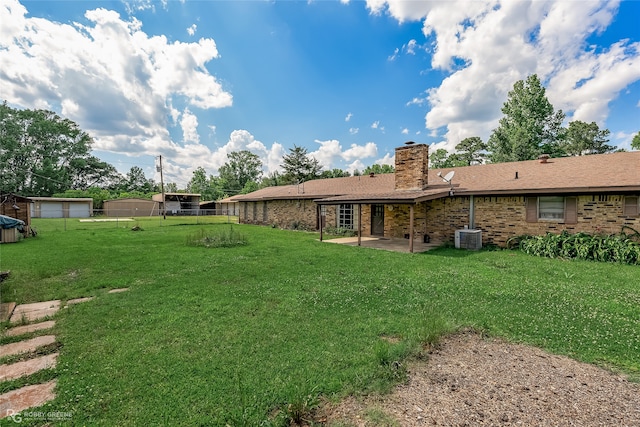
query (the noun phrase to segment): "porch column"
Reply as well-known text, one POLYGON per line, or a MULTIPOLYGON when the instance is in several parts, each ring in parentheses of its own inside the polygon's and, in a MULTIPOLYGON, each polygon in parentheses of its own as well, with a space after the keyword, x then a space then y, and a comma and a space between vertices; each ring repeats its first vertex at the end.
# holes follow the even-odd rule
POLYGON ((361 208, 362 204, 358 204, 358 246, 361 246, 361 242, 362 226, 362 221, 361 208))
POLYGON ((414 252, 414 205, 410 203, 410 215, 409 232, 410 230, 409 237, 409 252, 412 253, 414 252))
POLYGON ((324 241, 323 240, 323 222, 322 209, 322 205, 318 205, 317 209, 317 213, 319 221, 320 235, 320 242, 324 241))

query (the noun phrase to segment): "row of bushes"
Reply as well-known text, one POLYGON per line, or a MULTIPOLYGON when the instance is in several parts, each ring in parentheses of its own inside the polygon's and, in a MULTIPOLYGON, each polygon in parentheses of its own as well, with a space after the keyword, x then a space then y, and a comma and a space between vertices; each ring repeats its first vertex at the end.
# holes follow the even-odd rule
POLYGON ((548 233, 543 236, 520 236, 509 242, 509 247, 516 247, 526 253, 542 257, 590 260, 604 262, 612 262, 636 265, 640 263, 640 245, 637 240, 640 235, 636 232, 630 235, 623 233, 612 235, 592 235, 585 233, 572 234, 564 231, 559 234, 548 233))

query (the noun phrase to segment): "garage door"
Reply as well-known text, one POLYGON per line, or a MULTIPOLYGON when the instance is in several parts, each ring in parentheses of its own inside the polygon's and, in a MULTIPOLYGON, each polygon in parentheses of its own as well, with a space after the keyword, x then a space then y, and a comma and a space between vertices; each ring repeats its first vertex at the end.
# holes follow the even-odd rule
POLYGON ((63 218, 63 205, 60 201, 59 203, 55 202, 42 202, 40 206, 40 218, 63 218))
POLYGON ((83 203, 77 203, 69 202, 69 218, 86 218, 90 217, 89 204, 85 202, 83 203))

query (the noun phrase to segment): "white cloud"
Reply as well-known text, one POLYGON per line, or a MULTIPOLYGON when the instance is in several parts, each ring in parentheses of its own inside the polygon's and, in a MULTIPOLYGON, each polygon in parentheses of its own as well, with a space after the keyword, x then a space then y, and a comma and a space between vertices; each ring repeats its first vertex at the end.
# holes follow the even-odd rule
POLYGON ((350 111, 345 118, 345 122, 349 122, 353 115, 350 111))
POLYGON ((387 57, 388 61, 395 61, 397 58, 399 54, 400 50, 399 48, 395 48, 394 51, 395 52, 391 55, 387 57))
MULTIPOLYGON (((536 72, 547 87, 547 96, 556 109, 561 109, 574 118, 589 122, 595 121, 602 125, 608 116, 608 106, 626 87, 640 79, 640 44, 622 40, 602 49, 595 50, 587 45, 589 36, 605 31, 617 12, 619 1, 597 0, 579 3, 556 1, 487 1, 409 2, 401 0, 367 0, 367 6, 373 14, 386 13, 401 22, 409 20, 422 20, 426 44, 431 44, 432 68, 441 70, 448 74, 439 86, 431 88, 426 93, 431 108, 425 117, 425 125, 432 135, 442 133, 449 149, 458 143, 461 136, 477 135, 486 140, 501 116, 501 107, 516 81, 536 72)), ((406 105, 421 105, 424 100, 416 97, 406 105)))
POLYGON ((357 170, 360 172, 364 172, 363 171, 366 167, 366 165, 360 160, 356 160, 347 166, 346 171, 347 171, 352 174, 357 170))
POLYGON ((196 24, 192 24, 191 26, 187 28, 187 33, 191 36, 193 36, 197 30, 197 26, 196 24))
MULTIPOLYGON (((183 167, 211 154, 209 149, 199 144, 196 135, 192 133, 195 125, 193 118, 174 107, 174 100, 201 109, 223 108, 232 105, 232 97, 207 69, 207 64, 219 56, 214 40, 205 38, 193 43, 171 42, 163 35, 150 36, 143 31, 141 22, 134 18, 123 19, 115 12, 99 8, 85 12, 86 22, 69 24, 28 17, 28 10, 16 0, 5 0, 0 8, 0 53, 2 98, 12 105, 28 108, 46 108, 59 110, 95 138, 94 149, 135 156, 165 154, 169 160, 183 167), (177 125, 182 126, 184 142, 172 141, 169 128, 177 125)), ((153 4, 149 2, 130 3, 131 7, 143 8, 153 4)))
POLYGON ((406 103, 406 106, 416 105, 421 106, 428 102, 428 99, 426 98, 422 98, 414 97, 412 100, 406 103))
POLYGON ((359 132, 359 128, 353 128, 353 127, 349 129, 349 133, 352 135, 354 135, 358 133, 359 132))
POLYGON ((403 128, 405 129, 402 129, 401 133, 405 135, 409 134, 409 132, 408 128, 403 128))
POLYGON ((351 161, 355 159, 363 159, 375 157, 377 154, 377 147, 375 143, 369 142, 364 145, 351 144, 349 149, 344 150, 339 141, 334 139, 325 141, 315 140, 320 145, 319 149, 308 154, 317 159, 324 169, 331 169, 338 166, 342 161, 351 161))
POLYGON ((411 39, 403 48, 406 53, 411 55, 415 55, 415 50, 417 46, 417 42, 415 39, 411 39))
POLYGON ((371 128, 374 129, 381 130, 379 131, 384 132, 385 129, 384 126, 380 126, 380 122, 378 121, 376 121, 372 123, 371 128))
POLYGON ((383 165, 387 164, 388 165, 395 165, 395 152, 394 154, 386 153, 384 157, 379 159, 374 162, 376 164, 383 165))
POLYGON ((183 132, 183 142, 188 143, 190 142, 198 144, 200 141, 199 135, 197 129, 198 124, 198 120, 197 116, 190 112, 189 109, 185 109, 182 115, 182 118, 180 122, 183 132))
POLYGON ((387 58, 390 61, 395 61, 398 57, 400 54, 400 52, 411 55, 415 55, 416 53, 415 51, 417 47, 418 47, 417 42, 415 39, 411 39, 408 43, 404 44, 401 48, 396 48, 394 49, 394 53, 387 58))

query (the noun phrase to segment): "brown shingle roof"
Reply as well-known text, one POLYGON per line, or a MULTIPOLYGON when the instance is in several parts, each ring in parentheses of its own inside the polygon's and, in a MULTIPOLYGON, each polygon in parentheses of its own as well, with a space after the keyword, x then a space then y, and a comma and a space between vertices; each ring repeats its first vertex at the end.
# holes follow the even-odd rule
POLYGON ((444 175, 451 170, 455 171, 452 183, 454 193, 458 195, 495 195, 581 193, 640 191, 640 151, 549 159, 546 164, 536 160, 471 166, 429 171, 428 186, 424 191, 394 191, 394 174, 326 179, 310 181, 300 185, 268 187, 246 195, 236 196, 236 201, 257 201, 277 199, 321 199, 318 203, 345 202, 416 202, 448 196, 451 187, 436 175, 439 171, 444 175))

